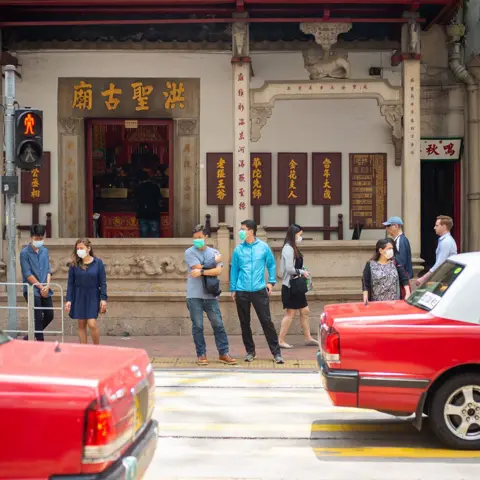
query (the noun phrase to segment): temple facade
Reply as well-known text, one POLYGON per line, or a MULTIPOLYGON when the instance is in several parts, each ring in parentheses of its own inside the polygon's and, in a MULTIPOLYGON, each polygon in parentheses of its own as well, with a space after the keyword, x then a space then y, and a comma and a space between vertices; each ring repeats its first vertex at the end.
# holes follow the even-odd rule
MULTIPOLYGON (((124 27, 99 24, 69 27, 73 11, 60 18, 40 8, 38 25, 22 25, 13 8, 2 25, 2 64, 17 64, 16 98, 20 106, 31 106, 43 110, 45 163, 37 174, 23 172, 17 208, 18 249, 27 241, 26 227, 34 221, 48 221, 54 279, 64 286, 68 260, 75 238, 89 236, 107 266, 111 304, 103 333, 181 334, 189 331, 188 313, 184 304, 186 270, 182 253, 190 244, 190 231, 195 224, 206 223, 227 263, 237 240, 236 232, 242 220, 253 217, 260 226, 259 236, 269 242, 278 257, 288 225, 295 222, 304 227, 306 263, 315 276, 311 307, 315 316, 325 302, 360 299, 360 278, 364 263, 372 255, 376 240, 385 235, 382 223, 391 215, 402 216, 418 270, 433 263, 436 241, 432 226, 438 213, 454 217, 454 236, 462 250, 479 250, 480 238, 477 213, 480 199, 478 143, 478 86, 474 68, 467 70, 460 55, 464 34, 460 11, 447 11, 439 0, 438 11, 430 9, 390 13, 387 21, 379 14, 369 22, 362 13, 332 21, 319 21, 312 16, 281 24, 254 22, 255 12, 234 12, 231 22, 172 26, 136 25, 134 19, 124 27), (138 172, 144 170, 158 184, 163 197, 160 218, 160 238, 141 238, 132 194, 138 186, 138 172)), ((238 331, 231 303, 221 302, 230 332, 238 331)), ((282 318, 278 291, 274 296, 275 319, 282 318)), ((228 268, 223 275, 224 292, 228 289, 228 268)))

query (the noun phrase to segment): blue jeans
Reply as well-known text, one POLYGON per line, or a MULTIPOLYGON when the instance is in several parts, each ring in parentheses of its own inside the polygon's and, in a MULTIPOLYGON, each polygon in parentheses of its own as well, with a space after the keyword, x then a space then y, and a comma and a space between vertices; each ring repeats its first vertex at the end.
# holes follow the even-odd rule
POLYGON ((229 347, 227 335, 224 327, 221 313, 217 299, 187 298, 187 305, 192 322, 192 334, 196 349, 197 356, 202 356, 206 355, 206 345, 204 336, 203 317, 205 311, 212 326, 214 334, 216 346, 220 355, 226 355, 229 351, 229 347))
POLYGON ((140 238, 160 238, 160 222, 153 220, 139 219, 140 233, 140 238))

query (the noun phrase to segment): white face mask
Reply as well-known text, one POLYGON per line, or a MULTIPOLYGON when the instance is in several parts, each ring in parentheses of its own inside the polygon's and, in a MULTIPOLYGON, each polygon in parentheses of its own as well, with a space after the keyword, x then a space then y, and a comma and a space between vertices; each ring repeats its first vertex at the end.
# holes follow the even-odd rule
POLYGON ((385 255, 385 257, 389 260, 393 258, 394 254, 394 252, 392 248, 391 250, 387 250, 384 255, 385 255))
POLYGON ((296 242, 297 244, 302 242, 303 240, 302 236, 297 236, 296 238, 296 242))
POLYGON ((82 249, 78 249, 76 253, 79 258, 84 259, 88 254, 86 250, 82 249))
POLYGON ((32 241, 32 243, 33 247, 38 248, 42 247, 44 244, 44 240, 39 240, 35 241, 36 240, 32 241))

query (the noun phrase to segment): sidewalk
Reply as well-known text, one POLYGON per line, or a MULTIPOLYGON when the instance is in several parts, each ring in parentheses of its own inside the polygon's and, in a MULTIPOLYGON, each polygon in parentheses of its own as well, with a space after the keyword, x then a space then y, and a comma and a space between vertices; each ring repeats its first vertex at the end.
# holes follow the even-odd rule
MULTIPOLYGON (((218 356, 213 336, 206 336, 207 354, 209 362, 208 368, 277 369, 300 369, 317 370, 316 358, 317 348, 304 346, 303 336, 288 336, 286 341, 296 348, 288 350, 281 350, 286 364, 276 365, 273 361, 272 356, 263 335, 255 336, 257 359, 249 364, 243 361, 245 351, 242 340, 241 335, 230 335, 229 339, 230 345, 230 354, 239 361, 237 367, 227 366, 218 362, 218 356)), ((100 342, 104 345, 145 349, 149 355, 155 368, 206 368, 197 366, 193 341, 191 336, 133 336, 129 337, 109 336, 102 336, 100 342)), ((65 336, 65 342, 78 342, 78 338, 73 336, 65 336)), ((46 336, 46 340, 53 341, 57 338, 46 336)))

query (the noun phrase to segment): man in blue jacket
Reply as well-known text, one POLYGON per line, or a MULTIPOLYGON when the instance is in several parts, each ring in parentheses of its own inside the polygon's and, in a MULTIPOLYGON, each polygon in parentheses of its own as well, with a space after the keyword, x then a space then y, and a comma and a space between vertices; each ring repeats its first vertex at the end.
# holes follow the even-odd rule
POLYGON ((256 357, 255 347, 251 327, 251 308, 252 304, 259 319, 271 352, 276 363, 283 364, 277 333, 271 318, 269 299, 276 281, 276 265, 274 256, 268 244, 256 238, 257 226, 254 220, 246 220, 241 223, 239 235, 242 242, 235 248, 231 264, 230 287, 232 298, 236 303, 238 315, 240 320, 243 341, 246 349, 245 362, 252 362, 256 357), (265 268, 267 268, 269 277, 268 283, 265 282, 265 268))
POLYGON ((386 228, 387 235, 395 241, 396 251, 395 259, 398 264, 402 265, 408 274, 410 280, 413 280, 413 269, 411 249, 409 241, 403 232, 403 222, 401 218, 397 216, 392 216, 383 224, 386 228))

